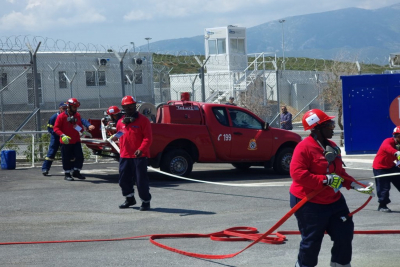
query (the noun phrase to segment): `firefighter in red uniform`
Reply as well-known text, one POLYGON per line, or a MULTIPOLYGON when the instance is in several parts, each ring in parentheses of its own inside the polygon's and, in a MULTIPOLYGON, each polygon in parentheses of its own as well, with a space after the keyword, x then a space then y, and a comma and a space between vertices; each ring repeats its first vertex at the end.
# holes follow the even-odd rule
POLYGON ((115 140, 119 138, 120 155, 119 166, 119 174, 120 172, 119 183, 122 191, 122 195, 126 197, 126 201, 118 207, 122 209, 127 208, 136 204, 136 201, 134 195, 134 184, 136 183, 138 191, 138 194, 142 202, 140 209, 140 211, 145 211, 150 209, 150 204, 151 196, 149 187, 149 183, 147 175, 147 157, 149 157, 149 149, 152 142, 152 131, 149 119, 137 112, 135 99, 131 96, 125 96, 122 100, 121 105, 125 112, 125 116, 120 119, 117 124, 117 132, 111 139, 115 140))
POLYGON ((349 211, 344 197, 339 190, 343 186, 347 189, 354 189, 362 193, 371 194, 373 189, 371 184, 365 188, 353 182, 354 178, 347 174, 342 165, 340 154, 340 149, 333 141, 327 140, 332 138, 335 125, 333 117, 329 116, 319 109, 313 109, 306 112, 302 119, 304 130, 311 130, 311 134, 299 143, 294 151, 290 166, 290 174, 293 180, 290 190, 290 204, 292 208, 305 197, 313 191, 326 187, 323 191, 304 204, 295 214, 302 239, 300 245, 296 267, 305 267, 318 266, 318 257, 325 231, 329 234, 333 243, 331 261, 330 266, 344 266, 349 267, 352 255, 352 243, 354 227, 352 217, 348 218, 349 211))
MULTIPOLYGON (((387 138, 383 141, 374 159, 373 164, 373 170, 374 176, 376 176, 394 173, 400 173, 399 164, 395 164, 394 161, 400 162, 400 126, 397 126, 393 131, 393 137, 387 138)), ((386 205, 390 203, 389 192, 391 188, 391 183, 400 191, 400 176, 389 176, 387 177, 375 178, 378 200, 379 204, 378 211, 387 212, 392 212, 386 205)))
POLYGON ((80 179, 86 179, 80 172, 83 166, 84 159, 80 139, 80 133, 84 131, 83 126, 81 121, 81 117, 77 110, 81 103, 75 98, 71 98, 66 102, 67 106, 67 110, 59 115, 57 118, 53 129, 56 134, 60 136, 61 149, 62 163, 65 174, 64 180, 73 181, 73 177, 80 179))
POLYGON ((102 123, 104 128, 107 132, 106 136, 110 136, 116 133, 116 125, 118 121, 122 116, 121 111, 117 106, 110 106, 107 110, 106 112, 108 116, 102 119, 102 123))

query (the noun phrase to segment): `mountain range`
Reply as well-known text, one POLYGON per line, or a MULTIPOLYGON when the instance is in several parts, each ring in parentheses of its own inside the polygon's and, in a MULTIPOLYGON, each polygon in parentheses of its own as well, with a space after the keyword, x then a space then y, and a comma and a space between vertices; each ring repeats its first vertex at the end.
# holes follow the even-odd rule
MULTIPOLYGON (((278 57, 282 55, 282 34, 284 38, 285 57, 303 57, 325 59, 335 59, 344 55, 368 63, 386 64, 390 53, 400 52, 400 3, 386 7, 371 10, 356 8, 349 8, 332 11, 289 17, 285 18, 283 25, 278 21, 270 21, 247 29, 247 53, 274 52, 278 57)), ((152 52, 179 54, 204 54, 204 35, 194 36, 195 37, 163 40, 151 43, 149 48, 152 52)), ((143 50, 147 50, 147 46, 137 47, 143 50)), ((222 25, 210 25, 210 27, 219 27, 222 25)))

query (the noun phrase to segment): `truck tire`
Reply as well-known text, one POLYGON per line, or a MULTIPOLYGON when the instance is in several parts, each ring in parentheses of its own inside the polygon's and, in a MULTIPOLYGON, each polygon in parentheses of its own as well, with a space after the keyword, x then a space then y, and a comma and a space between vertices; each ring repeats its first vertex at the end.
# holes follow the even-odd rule
POLYGON ((251 166, 251 164, 249 163, 232 163, 233 166, 237 169, 242 170, 246 170, 250 168, 251 166))
POLYGON ((192 170, 193 166, 193 161, 191 157, 185 150, 181 149, 176 149, 174 150, 168 151, 163 157, 160 166, 161 171, 167 172, 176 175, 185 177, 189 176, 192 170))
POLYGON ((285 175, 289 174, 290 168, 290 164, 293 154, 294 149, 289 147, 287 147, 279 150, 277 156, 276 154, 275 160, 273 166, 274 171, 279 174, 285 174, 285 175))

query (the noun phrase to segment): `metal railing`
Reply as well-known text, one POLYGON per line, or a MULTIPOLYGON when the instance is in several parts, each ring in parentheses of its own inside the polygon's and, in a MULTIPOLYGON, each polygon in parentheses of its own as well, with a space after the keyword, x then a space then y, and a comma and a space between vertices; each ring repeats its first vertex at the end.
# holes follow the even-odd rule
MULTIPOLYGON (((31 148, 31 167, 35 167, 35 146, 36 142, 35 137, 37 134, 50 134, 46 131, 19 131, 17 132, 7 131, 5 132, 0 132, 0 135, 4 136, 5 135, 9 135, 13 136, 14 135, 31 135, 31 139, 32 138, 30 143, 20 143, 16 145, 20 146, 30 146, 31 148)), ((98 156, 96 155, 94 155, 96 164, 98 161, 98 156)), ((3 147, 6 147, 7 143, 5 143, 4 142, 3 147)), ((5 148, 1 150, 7 150, 7 148, 5 148)))
MULTIPOLYGON (((48 132, 46 131, 26 131, 20 132, 22 131, 14 132, 8 131, 10 132, 0 132, 1 135, 9 135, 13 136, 18 135, 31 135, 32 139, 31 143, 32 153, 31 157, 32 159, 32 167, 35 167, 35 135, 40 134, 48 134, 48 132)), ((7 144, 5 143, 1 146, 3 147, 7 144)))

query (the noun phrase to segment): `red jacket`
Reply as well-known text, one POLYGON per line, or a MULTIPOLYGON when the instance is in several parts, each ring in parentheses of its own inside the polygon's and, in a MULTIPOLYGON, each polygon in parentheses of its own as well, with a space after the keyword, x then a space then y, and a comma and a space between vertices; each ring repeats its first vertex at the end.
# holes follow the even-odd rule
POLYGON ((133 122, 126 125, 122 123, 123 117, 119 120, 116 126, 118 133, 120 130, 124 134, 119 138, 120 156, 122 158, 135 158, 134 152, 138 149, 142 151, 142 157, 149 157, 150 153, 149 149, 152 142, 152 131, 151 124, 148 118, 138 113, 138 118, 133 122))
POLYGON ((69 116, 66 111, 58 115, 55 123, 53 129, 56 134, 60 136, 60 143, 63 144, 62 140, 61 135, 64 134, 70 137, 69 144, 74 144, 81 141, 80 136, 80 132, 84 131, 83 130, 83 126, 81 121, 81 117, 79 113, 75 113, 74 117, 78 120, 74 123, 68 122, 67 119, 69 116), (74 127, 78 125, 81 129, 79 133, 74 127))
MULTIPOLYGON (((326 178, 328 162, 324 157, 323 150, 320 146, 314 139, 312 136, 308 136, 297 145, 294 151, 290 166, 290 174, 293 180, 293 182, 290 188, 290 193, 301 199, 312 192, 326 186, 322 183, 326 178)), ((348 175, 342 165, 341 158, 337 157, 329 166, 329 173, 335 173, 346 180, 341 184, 348 189, 350 189, 351 182, 355 179, 348 175)), ((334 192, 333 188, 328 187, 319 194, 310 200, 310 202, 321 204, 329 204, 338 200, 341 196, 340 191, 336 193, 334 192)), ((332 147, 336 147, 336 143, 329 141, 332 147)))
POLYGON ((397 158, 394 154, 398 151, 395 147, 396 143, 393 137, 389 138, 386 138, 382 143, 374 159, 372 168, 377 169, 389 169, 395 166, 395 165, 394 161, 398 159, 397 158))

